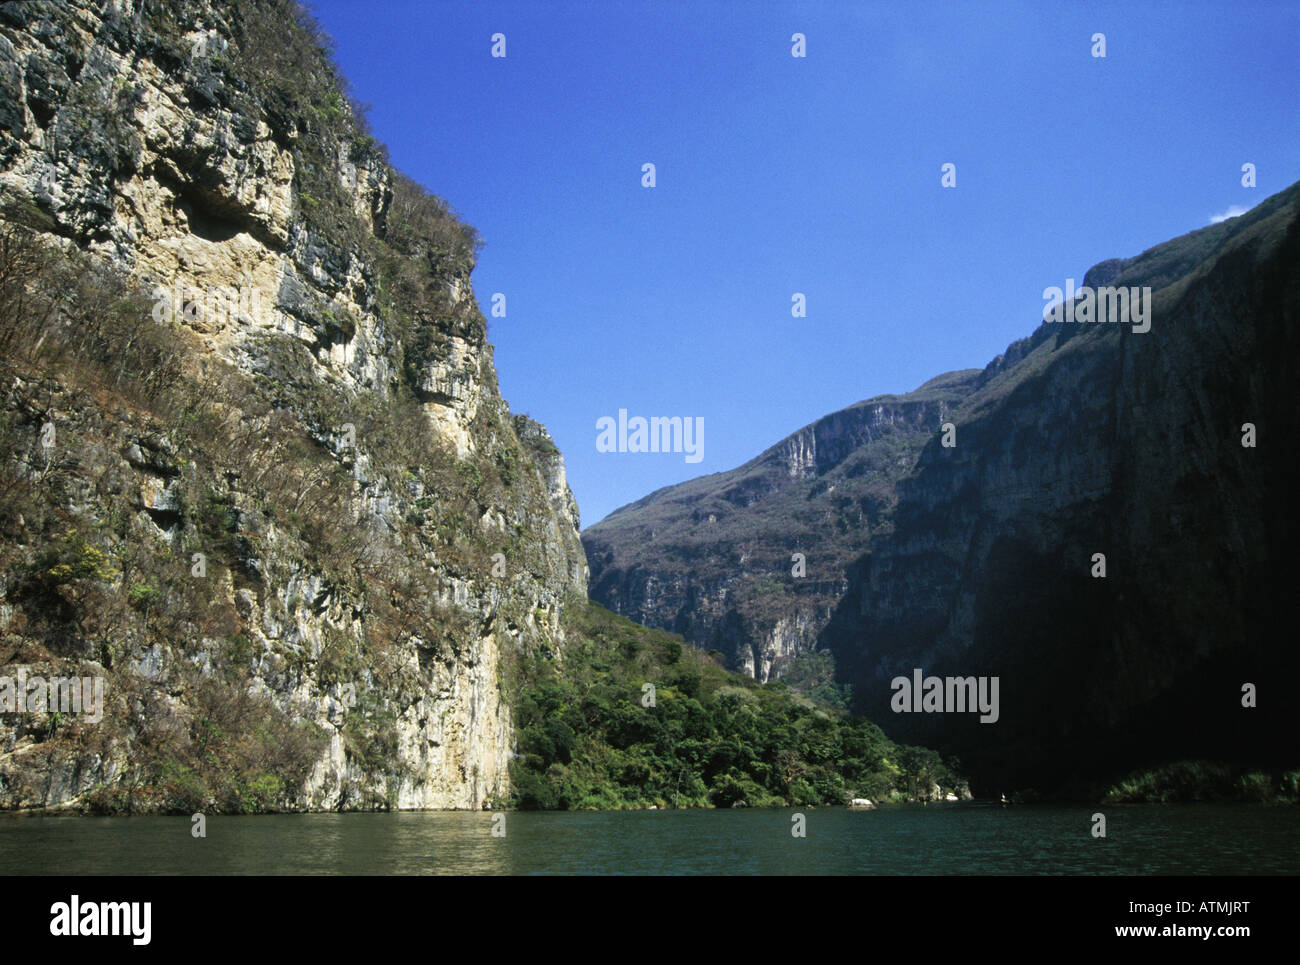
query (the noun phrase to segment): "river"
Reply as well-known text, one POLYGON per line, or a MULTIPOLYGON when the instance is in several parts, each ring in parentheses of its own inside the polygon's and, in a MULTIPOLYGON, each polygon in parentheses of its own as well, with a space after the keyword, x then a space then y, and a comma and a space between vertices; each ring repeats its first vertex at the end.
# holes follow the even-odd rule
POLYGON ((7 874, 320 874, 826 874, 830 875, 1147 874, 1300 874, 1300 808, 1229 806, 1000 807, 977 804, 884 807, 870 812, 825 808, 766 810, 505 813, 435 812, 209 816, 204 839, 193 837, 189 817, 0 816, 0 872, 7 874), (1106 815, 1106 838, 1093 838, 1091 816, 1098 810, 1106 815), (805 836, 796 838, 796 812, 803 814, 805 836))

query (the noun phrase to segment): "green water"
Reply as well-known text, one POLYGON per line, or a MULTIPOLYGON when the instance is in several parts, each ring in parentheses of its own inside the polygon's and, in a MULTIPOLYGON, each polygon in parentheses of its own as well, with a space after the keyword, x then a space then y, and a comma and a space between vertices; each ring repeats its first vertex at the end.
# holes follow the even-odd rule
POLYGON ((1169 806, 1001 808, 977 805, 885 807, 875 811, 805 808, 806 838, 791 836, 793 809, 569 813, 506 813, 504 837, 493 837, 493 816, 486 813, 325 814, 209 817, 206 840, 193 838, 188 817, 72 817, 0 816, 0 873, 7 874, 760 874, 1300 874, 1300 807, 1169 806), (1107 838, 1092 838, 1090 816, 1098 809, 1107 815, 1107 838))

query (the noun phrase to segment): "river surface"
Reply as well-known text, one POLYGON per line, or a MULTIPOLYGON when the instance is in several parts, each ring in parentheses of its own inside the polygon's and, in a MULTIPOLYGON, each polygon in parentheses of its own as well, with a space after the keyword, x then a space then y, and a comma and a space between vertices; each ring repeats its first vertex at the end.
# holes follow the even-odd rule
POLYGON ((130 874, 134 875, 319 874, 828 874, 832 875, 1147 874, 1300 874, 1300 808, 1227 806, 998 807, 974 803, 931 806, 887 806, 871 812, 835 808, 551 813, 510 812, 495 820, 492 814, 455 812, 209 816, 206 839, 192 837, 189 817, 0 816, 0 874, 130 874), (1105 813, 1107 837, 1093 838, 1091 815, 1105 813), (796 812, 804 815, 806 838, 792 835, 796 812))

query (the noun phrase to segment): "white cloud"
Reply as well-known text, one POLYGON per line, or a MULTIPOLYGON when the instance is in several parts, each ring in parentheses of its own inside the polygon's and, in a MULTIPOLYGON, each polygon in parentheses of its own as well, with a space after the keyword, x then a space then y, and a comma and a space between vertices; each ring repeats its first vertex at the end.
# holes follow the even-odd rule
POLYGON ((1217 224, 1229 219, 1239 216, 1251 209, 1236 204, 1232 204, 1224 212, 1210 216, 1209 224, 1217 224))

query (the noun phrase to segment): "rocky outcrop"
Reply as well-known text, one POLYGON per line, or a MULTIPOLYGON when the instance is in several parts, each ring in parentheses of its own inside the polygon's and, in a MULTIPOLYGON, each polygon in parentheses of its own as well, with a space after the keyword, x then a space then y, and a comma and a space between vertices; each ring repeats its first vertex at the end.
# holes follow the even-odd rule
POLYGON ((530 454, 534 463, 540 469, 555 515, 553 527, 544 536, 546 543, 563 546, 571 567, 570 578, 573 585, 585 589, 589 576, 585 552, 577 535, 580 530, 580 517, 578 505, 568 482, 563 457, 546 428, 526 415, 515 415, 514 428, 521 443, 530 454))
POLYGON ((308 20, 289 2, 75 3, 0 6, 0 199, 31 213, 52 249, 120 275, 147 323, 175 332, 157 352, 176 363, 175 388, 134 391, 103 360, 78 368, 67 352, 48 362, 49 346, 78 337, 56 324, 4 368, 5 469, 14 501, 6 518, 0 630, 4 667, 107 677, 107 706, 102 724, 18 714, 0 717, 0 808, 95 806, 107 809, 480 808, 506 794, 513 733, 508 702, 512 653, 563 646, 559 615, 567 594, 585 594, 587 572, 562 458, 540 425, 513 419, 498 392, 486 327, 471 293, 475 238, 439 201, 394 171, 352 110, 308 20), (48 563, 51 554, 94 554, 117 562, 96 569, 48 563), (184 423, 173 406, 186 385, 191 387, 184 423), (58 516, 72 535, 62 543, 48 531, 58 516), (44 425, 54 425, 58 442, 42 449, 44 425), (206 575, 193 576, 193 554, 205 557, 206 575), (248 707, 226 720, 221 701, 248 707))

